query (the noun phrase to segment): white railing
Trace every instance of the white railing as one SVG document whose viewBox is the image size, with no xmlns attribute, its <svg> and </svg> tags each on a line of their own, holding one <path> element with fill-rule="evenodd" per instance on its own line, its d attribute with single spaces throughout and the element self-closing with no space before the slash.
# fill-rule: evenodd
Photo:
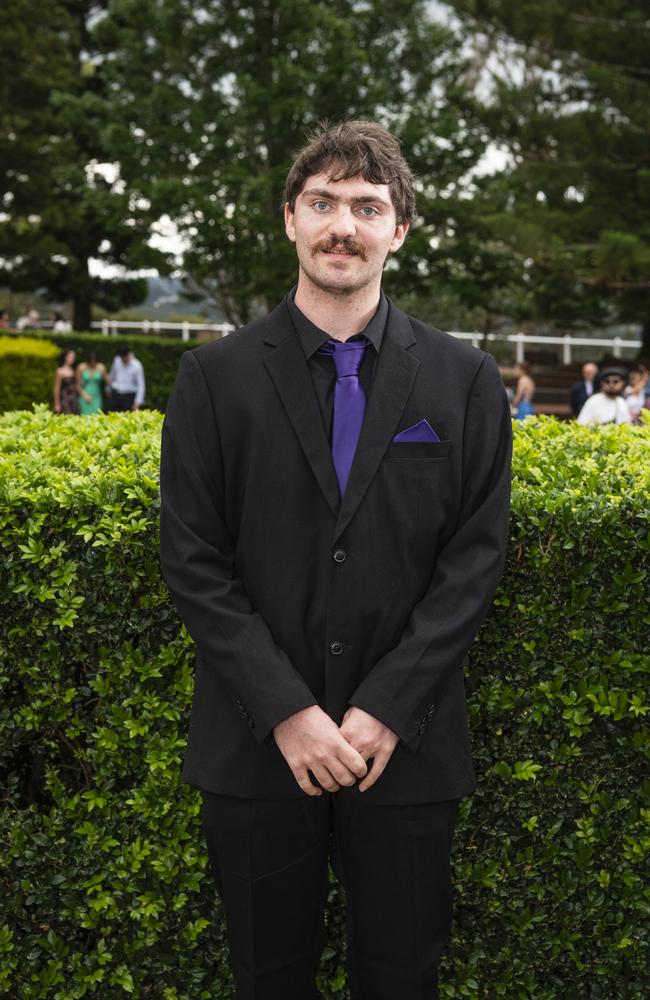
<svg viewBox="0 0 650 1000">
<path fill-rule="evenodd" d="M 557 337 L 541 335 L 529 335 L 520 333 L 508 334 L 492 333 L 487 335 L 487 342 L 503 341 L 515 344 L 515 362 L 525 362 L 525 345 L 529 344 L 562 346 L 562 363 L 569 366 L 572 362 L 572 351 L 574 347 L 601 347 L 610 348 L 613 355 L 618 358 L 622 357 L 625 350 L 638 351 L 642 346 L 642 340 L 628 340 L 620 337 L 606 338 L 597 338 L 575 337 L 567 335 Z M 476 332 L 472 333 L 453 331 L 449 334 L 459 339 L 470 340 L 475 347 L 479 347 L 486 341 L 484 335 Z"/>
<path fill-rule="evenodd" d="M 558 336 L 530 335 L 519 332 L 514 334 L 490 333 L 486 337 L 479 332 L 449 331 L 451 336 L 472 342 L 473 346 L 481 347 L 486 342 L 507 342 L 515 345 L 515 360 L 522 363 L 525 359 L 525 349 L 528 344 L 561 346 L 562 350 L 562 363 L 568 365 L 572 363 L 572 352 L 574 347 L 609 348 L 614 357 L 622 357 L 625 350 L 636 351 L 642 347 L 642 341 L 624 339 L 618 336 L 611 338 L 597 338 L 577 337 L 569 335 Z M 126 329 L 154 335 L 169 331 L 180 332 L 183 341 L 189 341 L 192 335 L 200 331 L 208 331 L 224 337 L 235 329 L 233 325 L 226 323 L 176 323 L 157 321 L 120 321 L 104 319 L 91 325 L 95 329 L 100 329 L 105 336 L 117 336 L 119 330 Z"/>
<path fill-rule="evenodd" d="M 131 331 L 138 331 L 144 334 L 159 334 L 165 332 L 181 332 L 181 340 L 186 341 L 191 340 L 191 335 L 200 331 L 207 331 L 218 334 L 223 337 L 235 329 L 233 325 L 226 323 L 191 323 L 187 322 L 177 323 L 158 321 L 120 321 L 105 318 L 100 321 L 91 323 L 93 329 L 99 329 L 104 336 L 117 336 L 119 330 L 127 329 Z"/>
</svg>

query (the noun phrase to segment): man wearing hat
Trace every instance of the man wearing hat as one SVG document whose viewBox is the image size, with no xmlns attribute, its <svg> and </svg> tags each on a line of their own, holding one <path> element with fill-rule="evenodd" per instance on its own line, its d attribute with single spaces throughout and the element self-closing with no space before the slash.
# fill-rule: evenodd
<svg viewBox="0 0 650 1000">
<path fill-rule="evenodd" d="M 605 367 L 601 374 L 601 391 L 590 396 L 586 401 L 577 418 L 578 423 L 585 425 L 619 424 L 632 422 L 627 400 L 622 396 L 627 380 L 627 370 L 622 367 Z"/>
</svg>

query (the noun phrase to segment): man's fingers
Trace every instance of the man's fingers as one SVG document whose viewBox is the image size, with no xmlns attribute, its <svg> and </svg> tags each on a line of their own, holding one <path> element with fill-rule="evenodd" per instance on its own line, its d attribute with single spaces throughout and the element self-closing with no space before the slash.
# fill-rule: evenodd
<svg viewBox="0 0 650 1000">
<path fill-rule="evenodd" d="M 328 763 L 328 768 L 331 773 L 333 778 L 342 786 L 351 786 L 355 784 L 357 779 L 355 774 L 353 773 L 339 761 L 335 759 Z"/>
<path fill-rule="evenodd" d="M 294 776 L 299 786 L 307 795 L 314 796 L 320 796 L 323 792 L 313 784 L 308 774 L 307 770 L 303 768 L 303 769 L 293 771 Z"/>
<path fill-rule="evenodd" d="M 323 788 L 329 792 L 333 793 L 339 790 L 339 785 L 330 772 L 325 766 L 314 765 L 311 770 L 314 776 L 321 786 Z"/>
<path fill-rule="evenodd" d="M 369 772 L 366 778 L 359 786 L 360 792 L 364 792 L 376 782 L 385 769 L 389 760 L 392 755 L 392 751 L 390 752 L 383 751 L 376 754 Z"/>
<path fill-rule="evenodd" d="M 367 767 L 363 758 L 359 752 L 346 742 L 338 755 L 341 762 L 346 767 L 358 778 L 363 778 L 367 772 Z"/>
</svg>

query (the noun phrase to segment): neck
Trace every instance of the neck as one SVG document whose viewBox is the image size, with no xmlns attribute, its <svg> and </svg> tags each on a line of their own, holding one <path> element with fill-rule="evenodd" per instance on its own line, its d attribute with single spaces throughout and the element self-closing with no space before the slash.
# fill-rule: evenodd
<svg viewBox="0 0 650 1000">
<path fill-rule="evenodd" d="M 380 281 L 347 295 L 335 292 L 328 292 L 315 286 L 301 269 L 294 301 L 296 305 L 309 320 L 335 340 L 343 342 L 363 330 L 376 311 L 380 296 Z"/>
</svg>

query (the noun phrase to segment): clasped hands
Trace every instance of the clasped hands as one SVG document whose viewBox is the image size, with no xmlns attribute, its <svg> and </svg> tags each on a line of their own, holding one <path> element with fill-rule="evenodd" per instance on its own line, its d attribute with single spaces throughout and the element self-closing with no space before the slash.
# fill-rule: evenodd
<svg viewBox="0 0 650 1000">
<path fill-rule="evenodd" d="M 319 796 L 323 792 L 310 781 L 309 770 L 327 792 L 337 792 L 341 786 L 353 786 L 358 779 L 363 779 L 358 789 L 363 792 L 372 786 L 383 772 L 399 740 L 398 736 L 381 722 L 361 709 L 352 706 L 346 713 L 340 728 L 319 706 L 314 705 L 295 713 L 273 728 L 275 741 L 301 789 L 310 796 Z M 373 762 L 369 771 L 366 762 L 371 758 Z"/>
</svg>

